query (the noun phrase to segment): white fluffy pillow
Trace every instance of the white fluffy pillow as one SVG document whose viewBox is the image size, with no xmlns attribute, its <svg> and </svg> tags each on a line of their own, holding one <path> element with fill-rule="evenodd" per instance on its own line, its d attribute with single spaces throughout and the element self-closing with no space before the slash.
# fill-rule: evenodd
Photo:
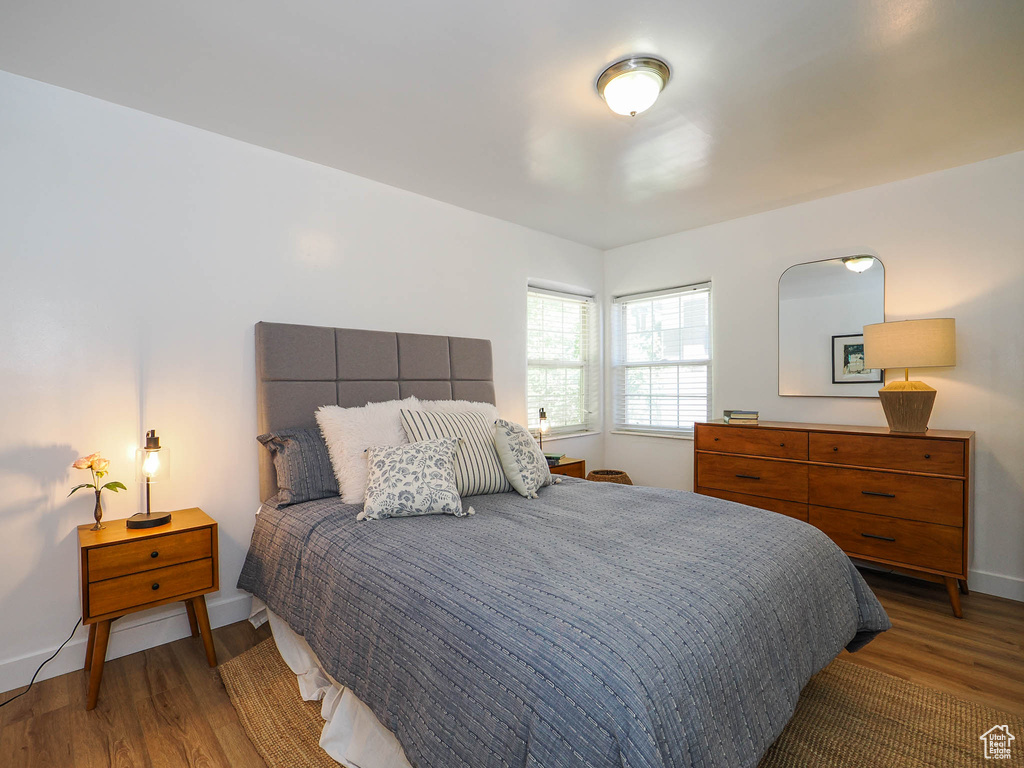
<svg viewBox="0 0 1024 768">
<path fill-rule="evenodd" d="M 400 418 L 401 409 L 416 409 L 423 406 L 414 396 L 403 400 L 372 403 L 362 407 L 344 408 L 337 406 L 323 406 L 316 412 L 316 418 L 327 447 L 335 474 L 337 478 L 342 501 L 348 504 L 363 504 L 367 485 L 368 467 L 366 449 L 375 446 L 395 446 L 407 444 L 408 440 Z"/>
</svg>

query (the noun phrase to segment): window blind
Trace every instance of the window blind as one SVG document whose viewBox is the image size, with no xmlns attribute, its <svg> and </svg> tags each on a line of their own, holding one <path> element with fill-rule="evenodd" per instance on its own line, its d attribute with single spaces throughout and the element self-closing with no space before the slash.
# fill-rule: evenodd
<svg viewBox="0 0 1024 768">
<path fill-rule="evenodd" d="M 539 409 L 544 408 L 548 416 L 549 435 L 568 434 L 596 429 L 598 377 L 596 369 L 597 353 L 596 306 L 593 298 L 530 287 L 527 297 L 527 426 L 532 430 L 539 430 Z"/>
<path fill-rule="evenodd" d="M 662 291 L 618 297 L 613 300 L 612 328 L 614 354 L 613 422 L 616 430 L 673 435 L 692 435 L 695 421 L 709 419 L 711 412 L 711 283 L 703 283 Z"/>
</svg>

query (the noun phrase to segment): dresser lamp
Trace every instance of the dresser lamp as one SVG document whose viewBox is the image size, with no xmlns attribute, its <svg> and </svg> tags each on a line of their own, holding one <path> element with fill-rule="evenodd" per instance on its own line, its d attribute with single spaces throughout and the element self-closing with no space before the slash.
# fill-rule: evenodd
<svg viewBox="0 0 1024 768">
<path fill-rule="evenodd" d="M 915 433 L 926 433 L 936 394 L 935 389 L 922 382 L 909 380 L 909 369 L 927 367 L 951 367 L 956 365 L 955 320 L 951 317 L 878 323 L 863 327 L 864 341 L 865 367 L 875 369 L 904 368 L 904 380 L 891 381 L 878 392 L 890 430 L 894 432 Z"/>
<path fill-rule="evenodd" d="M 160 440 L 153 429 L 146 434 L 145 447 L 136 451 L 137 480 L 145 483 L 146 495 L 146 512 L 134 514 L 126 520 L 126 527 L 130 529 L 140 529 L 151 528 L 171 523 L 171 512 L 151 513 L 151 487 L 153 482 L 169 479 L 170 459 L 168 448 L 160 446 Z"/>
</svg>

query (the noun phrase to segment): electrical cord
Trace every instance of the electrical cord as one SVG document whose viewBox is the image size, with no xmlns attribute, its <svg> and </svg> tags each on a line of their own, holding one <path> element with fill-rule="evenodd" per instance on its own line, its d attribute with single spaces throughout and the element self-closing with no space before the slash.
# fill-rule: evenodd
<svg viewBox="0 0 1024 768">
<path fill-rule="evenodd" d="M 82 620 L 79 618 L 72 632 L 69 636 L 51 656 L 41 663 L 33 675 L 27 688 L 20 693 L 1 703 L 0 707 L 5 706 L 20 697 L 26 694 L 32 687 L 39 673 L 42 669 L 49 661 L 53 660 L 72 638 L 80 625 Z"/>
</svg>

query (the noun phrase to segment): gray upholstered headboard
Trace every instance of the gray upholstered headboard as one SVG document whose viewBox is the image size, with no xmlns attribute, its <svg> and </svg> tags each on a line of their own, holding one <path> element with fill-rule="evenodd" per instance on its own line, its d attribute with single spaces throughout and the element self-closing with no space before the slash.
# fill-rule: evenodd
<svg viewBox="0 0 1024 768">
<path fill-rule="evenodd" d="M 260 322 L 255 325 L 258 419 L 258 435 L 286 428 L 316 427 L 315 412 L 321 405 L 360 406 L 370 403 L 414 396 L 426 399 L 455 399 L 494 403 L 492 351 L 490 340 Z M 275 471 L 268 451 L 260 447 L 260 499 L 267 499 L 277 491 Z"/>
</svg>

